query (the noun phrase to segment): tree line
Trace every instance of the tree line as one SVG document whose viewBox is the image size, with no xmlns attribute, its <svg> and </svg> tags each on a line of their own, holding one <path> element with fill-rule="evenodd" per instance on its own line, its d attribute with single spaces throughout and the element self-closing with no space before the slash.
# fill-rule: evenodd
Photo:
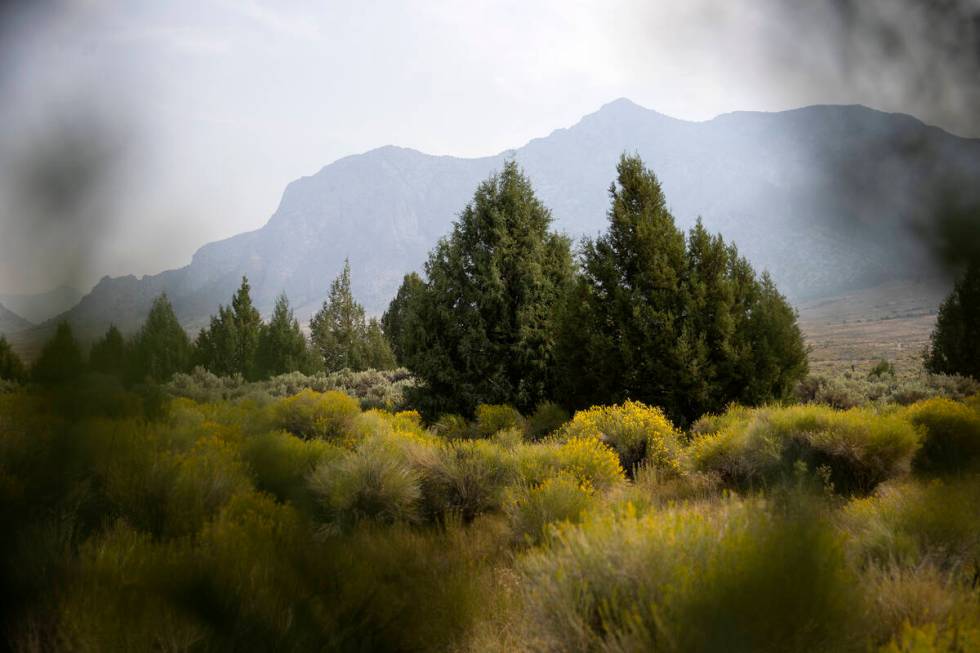
<svg viewBox="0 0 980 653">
<path fill-rule="evenodd" d="M 229 306 L 221 306 L 193 341 L 181 325 L 165 293 L 155 299 L 142 326 L 128 340 L 114 324 L 90 348 L 87 359 L 69 324 L 63 321 L 30 367 L 25 366 L 4 338 L 0 336 L 0 378 L 53 385 L 73 381 L 87 371 L 115 376 L 129 383 L 164 382 L 176 374 L 200 365 L 216 375 L 238 375 L 251 382 L 294 371 L 307 374 L 342 370 L 389 369 L 395 367 L 395 359 L 376 319 L 366 319 L 363 307 L 355 301 L 351 292 L 349 263 L 345 261 L 342 273 L 332 282 L 328 298 L 310 322 L 310 338 L 303 333 L 285 294 L 278 296 L 270 320 L 265 323 L 252 303 L 249 280 L 244 277 Z"/>
<path fill-rule="evenodd" d="M 214 373 L 257 380 L 284 373 L 407 367 L 419 381 L 411 400 L 429 419 L 448 412 L 470 416 L 479 404 L 511 404 L 526 413 L 549 401 L 571 410 L 632 399 L 662 407 L 673 420 L 684 425 L 706 412 L 720 412 L 731 402 L 752 405 L 785 399 L 807 372 L 807 353 L 794 311 L 765 271 L 760 276 L 732 244 L 706 230 L 699 219 L 687 234 L 677 227 L 659 181 L 638 156 L 622 155 L 610 188 L 606 231 L 573 249 L 571 239 L 552 230 L 552 213 L 539 201 L 529 180 L 513 160 L 479 186 L 447 235 L 431 250 L 422 275 L 408 273 L 381 320 L 369 319 L 351 293 L 349 262 L 331 284 L 328 299 L 311 320 L 309 339 L 303 334 L 285 295 L 281 295 L 267 324 L 253 306 L 247 279 L 192 342 L 180 325 L 166 296 L 157 297 L 142 328 L 129 341 L 113 326 L 91 347 L 87 368 L 136 381 L 161 381 L 199 364 Z M 942 308 L 926 366 L 932 371 L 976 375 L 977 292 L 980 267 L 972 264 Z M 77 374 L 86 364 L 67 324 L 62 324 L 29 370 L 0 337 L 0 378 L 31 378 L 40 382 L 57 382 Z"/>
<path fill-rule="evenodd" d="M 530 181 L 513 161 L 480 186 L 447 237 L 439 242 L 425 263 L 425 277 L 408 274 L 382 320 L 398 359 L 422 381 L 413 400 L 428 416 L 448 412 L 471 414 L 479 403 L 509 403 L 526 412 L 545 401 L 555 401 L 573 409 L 631 399 L 662 407 L 673 420 L 686 424 L 705 412 L 721 410 L 730 402 L 753 404 L 784 399 L 807 371 L 807 355 L 794 311 L 766 274 L 759 276 L 734 246 L 707 232 L 700 222 L 687 234 L 678 229 L 657 177 L 635 156 L 621 156 L 615 182 L 611 185 L 607 232 L 585 241 L 574 255 L 570 239 L 551 230 L 552 214 L 536 197 Z"/>
</svg>

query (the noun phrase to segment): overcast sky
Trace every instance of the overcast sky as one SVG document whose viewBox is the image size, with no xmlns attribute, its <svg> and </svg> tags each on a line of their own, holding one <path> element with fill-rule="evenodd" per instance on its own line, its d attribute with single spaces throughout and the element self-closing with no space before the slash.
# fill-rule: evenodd
<svg viewBox="0 0 980 653">
<path fill-rule="evenodd" d="M 968 66 L 945 80 L 941 46 L 957 52 L 963 32 L 937 30 L 934 23 L 908 9 L 911 1 L 865 0 L 861 8 L 876 6 L 875 29 L 882 23 L 903 38 L 920 33 L 927 48 L 910 38 L 896 55 L 888 33 L 884 51 L 850 35 L 851 23 L 868 17 L 839 11 L 850 2 L 783 3 L 773 0 L 642 2 L 631 0 L 459 0 L 322 2 L 201 0 L 160 2 L 81 0 L 47 3 L 44 11 L 3 13 L 0 38 L 0 292 L 36 292 L 66 282 L 86 291 L 101 275 L 146 274 L 184 265 L 201 244 L 263 225 L 275 209 L 286 184 L 341 157 L 392 143 L 432 153 L 472 156 L 493 154 L 570 124 L 619 96 L 675 117 L 701 121 L 732 110 L 778 110 L 818 103 L 860 103 L 886 110 L 908 112 L 961 135 L 980 136 L 973 120 L 976 96 L 958 87 L 956 74 L 976 72 Z M 41 200 L 27 196 L 37 184 L 30 179 L 52 159 L 70 159 L 63 169 L 39 173 L 45 181 L 70 185 L 80 176 L 97 191 Z"/>
</svg>

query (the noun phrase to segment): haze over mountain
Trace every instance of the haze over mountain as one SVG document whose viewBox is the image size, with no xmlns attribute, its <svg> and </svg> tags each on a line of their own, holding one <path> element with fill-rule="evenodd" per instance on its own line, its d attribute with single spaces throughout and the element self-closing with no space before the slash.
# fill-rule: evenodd
<svg viewBox="0 0 980 653">
<path fill-rule="evenodd" d="M 14 334 L 20 333 L 30 328 L 34 325 L 9 309 L 0 302 L 0 336 L 10 336 Z"/>
<path fill-rule="evenodd" d="M 76 305 L 83 296 L 81 292 L 74 288 L 67 286 L 60 286 L 46 292 L 31 294 L 0 294 L 0 302 L 13 312 L 34 323 L 41 323 L 66 311 Z"/>
<path fill-rule="evenodd" d="M 734 242 L 759 270 L 768 269 L 782 290 L 795 299 L 819 297 L 893 281 L 933 277 L 939 273 L 923 243 L 921 228 L 929 229 L 935 190 L 950 173 L 975 177 L 980 168 L 980 140 L 959 138 L 905 115 L 883 113 L 860 106 L 816 106 L 778 113 L 736 112 L 703 122 L 679 121 L 620 98 L 581 120 L 578 124 L 494 156 L 479 158 L 442 157 L 391 146 L 344 158 L 286 186 L 278 209 L 263 228 L 200 247 L 188 266 L 145 277 L 104 278 L 65 316 L 87 337 L 103 331 L 110 322 L 132 331 L 144 317 L 154 297 L 166 291 L 183 325 L 196 331 L 222 303 L 228 303 L 243 274 L 248 276 L 258 308 L 268 314 L 278 293 L 285 291 L 303 322 L 317 309 L 347 256 L 351 262 L 354 294 L 373 315 L 382 313 L 405 273 L 422 268 L 427 253 L 445 233 L 480 183 L 512 157 L 524 167 L 541 199 L 553 212 L 555 227 L 576 238 L 599 233 L 606 226 L 607 192 L 621 152 L 638 152 L 659 177 L 679 226 L 689 228 L 700 215 L 707 227 Z"/>
</svg>

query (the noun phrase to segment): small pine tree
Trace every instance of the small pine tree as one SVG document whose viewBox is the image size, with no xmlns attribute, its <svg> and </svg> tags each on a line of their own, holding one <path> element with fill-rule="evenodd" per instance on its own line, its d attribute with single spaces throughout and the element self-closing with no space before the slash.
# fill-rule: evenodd
<svg viewBox="0 0 980 653">
<path fill-rule="evenodd" d="M 253 304 L 250 295 L 250 287 L 247 277 L 243 276 L 241 286 L 232 298 L 232 310 L 236 335 L 234 355 L 234 369 L 248 379 L 254 379 L 256 374 L 256 355 L 261 331 L 263 326 L 260 314 Z"/>
<path fill-rule="evenodd" d="M 111 324 L 104 336 L 93 344 L 90 350 L 89 361 L 90 368 L 94 371 L 121 377 L 125 372 L 128 364 L 126 343 L 119 329 Z"/>
<path fill-rule="evenodd" d="M 371 318 L 367 324 L 363 346 L 364 351 L 363 360 L 367 368 L 382 370 L 388 370 L 396 367 L 396 362 L 394 354 L 380 323 L 376 318 Z"/>
<path fill-rule="evenodd" d="M 241 285 L 234 295 L 230 306 L 219 306 L 218 314 L 211 316 L 209 327 L 200 331 L 195 343 L 195 363 L 204 367 L 214 374 L 221 376 L 241 375 L 247 379 L 254 380 L 259 374 L 257 355 L 263 324 L 259 313 L 252 303 L 248 278 L 243 276 Z"/>
<path fill-rule="evenodd" d="M 940 307 L 925 363 L 927 370 L 933 373 L 958 374 L 971 377 L 980 380 L 980 258 L 969 262 L 963 273 L 956 282 L 953 290 Z"/>
<path fill-rule="evenodd" d="M 272 316 L 268 324 L 263 326 L 259 340 L 256 359 L 258 375 L 265 378 L 298 370 L 306 375 L 312 371 L 313 363 L 306 339 L 301 330 L 298 322 L 295 318 L 286 295 L 282 294 L 277 298 Z"/>
<path fill-rule="evenodd" d="M 413 272 L 404 277 L 403 281 L 395 297 L 382 317 L 381 325 L 396 359 L 399 364 L 404 364 L 410 343 L 420 336 L 415 332 L 419 322 L 415 310 L 425 290 L 424 282 L 417 273 Z"/>
<path fill-rule="evenodd" d="M 0 379 L 19 382 L 25 380 L 27 375 L 25 366 L 19 357 L 14 351 L 4 336 L 0 335 Z"/>
<path fill-rule="evenodd" d="M 237 330 L 232 309 L 224 306 L 219 306 L 218 314 L 210 317 L 209 326 L 200 331 L 195 341 L 194 354 L 195 364 L 204 367 L 212 373 L 219 376 L 229 376 L 240 372 L 235 364 L 237 348 Z"/>
<path fill-rule="evenodd" d="M 55 335 L 44 346 L 38 358 L 34 363 L 31 372 L 32 379 L 39 383 L 50 385 L 66 383 L 78 378 L 84 371 L 84 363 L 81 349 L 72 332 L 70 325 L 66 322 L 60 322 L 57 327 Z"/>
<path fill-rule="evenodd" d="M 165 293 L 155 299 L 144 323 L 133 339 L 130 376 L 137 381 L 150 380 L 158 382 L 167 381 L 174 373 L 188 371 L 192 358 L 191 343 L 186 333 L 179 323 Z"/>
<path fill-rule="evenodd" d="M 362 306 L 354 300 L 351 290 L 351 274 L 349 261 L 345 259 L 343 271 L 340 276 L 332 282 L 328 298 L 318 312 L 313 316 L 310 325 L 313 346 L 326 371 L 331 372 L 344 369 L 359 370 L 366 369 L 368 362 L 364 360 L 366 331 L 365 312 Z"/>
</svg>

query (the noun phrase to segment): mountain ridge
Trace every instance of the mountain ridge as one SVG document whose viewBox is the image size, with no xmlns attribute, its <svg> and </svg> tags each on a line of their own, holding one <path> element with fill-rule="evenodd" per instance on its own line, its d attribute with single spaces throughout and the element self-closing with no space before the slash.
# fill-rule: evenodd
<svg viewBox="0 0 980 653">
<path fill-rule="evenodd" d="M 623 151 L 637 151 L 660 178 L 679 226 L 688 229 L 699 215 L 711 231 L 719 231 L 760 269 L 769 269 L 779 285 L 793 297 L 817 296 L 900 278 L 938 274 L 911 234 L 898 233 L 924 199 L 901 185 L 918 174 L 934 177 L 937 161 L 961 160 L 970 173 L 980 169 L 980 140 L 960 138 L 905 114 L 890 114 L 858 105 L 816 105 L 780 112 L 736 111 L 698 122 L 676 119 L 619 97 L 567 127 L 491 156 L 468 158 L 430 154 L 391 144 L 339 159 L 286 185 L 275 211 L 263 227 L 202 245 L 187 266 L 141 277 L 104 277 L 78 305 L 56 319 L 68 319 L 89 335 L 105 329 L 110 319 L 126 331 L 136 328 L 156 294 L 167 292 L 182 323 L 192 330 L 204 325 L 219 304 L 228 302 L 242 275 L 249 276 L 258 308 L 267 313 L 279 291 L 286 291 L 304 322 L 318 306 L 346 256 L 352 261 L 354 292 L 371 313 L 381 313 L 405 273 L 420 269 L 426 254 L 447 231 L 478 185 L 511 157 L 528 173 L 540 198 L 552 211 L 556 228 L 576 238 L 595 235 L 605 227 L 608 185 L 614 177 L 616 160 Z M 935 159 L 925 164 L 902 153 L 903 143 L 927 149 Z"/>
</svg>

